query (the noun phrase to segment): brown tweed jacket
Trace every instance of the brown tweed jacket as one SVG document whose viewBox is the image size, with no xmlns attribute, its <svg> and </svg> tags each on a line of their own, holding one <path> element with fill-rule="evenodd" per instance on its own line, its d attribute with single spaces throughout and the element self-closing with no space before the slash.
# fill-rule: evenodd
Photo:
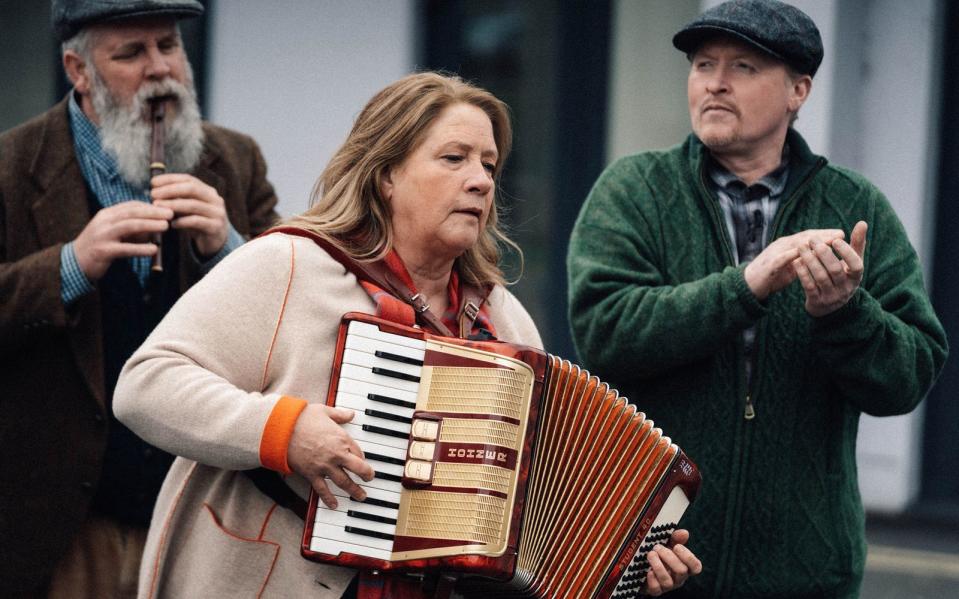
<svg viewBox="0 0 959 599">
<path fill-rule="evenodd" d="M 75 238 L 91 218 L 87 190 L 75 155 L 66 98 L 41 116 L 0 135 L 0 456 L 0 589 L 8 593 L 31 592 L 44 583 L 84 519 L 97 485 L 106 441 L 110 398 L 105 397 L 100 298 L 99 291 L 86 295 L 66 310 L 60 298 L 60 252 L 63 244 Z M 266 164 L 252 138 L 205 123 L 205 152 L 193 174 L 216 189 L 224 199 L 230 221 L 239 234 L 258 235 L 277 220 L 275 193 L 266 178 Z M 201 277 L 185 241 L 180 242 L 180 277 L 181 293 Z"/>
</svg>

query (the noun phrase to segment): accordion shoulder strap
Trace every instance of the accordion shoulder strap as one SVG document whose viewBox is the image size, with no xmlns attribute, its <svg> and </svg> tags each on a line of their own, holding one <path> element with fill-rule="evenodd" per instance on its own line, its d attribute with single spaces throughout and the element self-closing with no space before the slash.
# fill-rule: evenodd
<svg viewBox="0 0 959 599">
<path fill-rule="evenodd" d="M 359 278 L 372 282 L 394 296 L 409 304 L 414 310 L 417 322 L 421 325 L 430 329 L 437 334 L 448 337 L 456 337 L 457 333 L 452 332 L 430 309 L 422 295 L 414 292 L 387 267 L 384 261 L 362 262 L 356 260 L 330 241 L 309 231 L 296 227 L 275 227 L 267 233 L 280 232 L 305 237 L 312 240 Z M 469 336 L 473 324 L 489 291 L 482 292 L 471 285 L 461 284 L 461 307 L 458 319 L 460 326 L 459 337 Z"/>
</svg>

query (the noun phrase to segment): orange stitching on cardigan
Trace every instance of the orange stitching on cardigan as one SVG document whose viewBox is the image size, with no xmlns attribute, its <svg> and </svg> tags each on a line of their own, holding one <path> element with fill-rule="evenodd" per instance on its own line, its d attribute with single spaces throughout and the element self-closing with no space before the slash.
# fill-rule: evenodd
<svg viewBox="0 0 959 599">
<path fill-rule="evenodd" d="M 270 545 L 275 548 L 274 556 L 269 570 L 267 573 L 257 597 L 259 599 L 262 595 L 271 576 L 281 547 L 279 543 L 257 539 L 252 539 L 240 536 L 230 531 L 223 526 L 220 520 L 209 504 L 204 501 L 203 505 L 208 511 L 216 526 L 225 534 L 239 541 L 257 543 Z"/>
<path fill-rule="evenodd" d="M 278 335 L 279 330 L 285 310 L 293 280 L 295 260 L 295 247 L 292 240 L 290 240 L 291 251 L 290 272 L 288 283 L 284 295 L 273 336 L 270 345 L 264 368 L 260 389 L 262 390 L 266 385 L 269 366 L 272 355 Z"/>
<path fill-rule="evenodd" d="M 258 540 L 263 540 L 263 536 L 270 520 L 275 510 L 279 505 L 275 502 L 267 513 L 260 531 L 258 538 Z"/>
<path fill-rule="evenodd" d="M 178 492 L 163 528 L 160 539 L 158 542 L 157 551 L 150 588 L 148 597 L 153 598 L 155 595 L 157 580 L 159 573 L 159 563 L 164 550 L 170 525 L 173 517 L 178 507 L 183 494 L 198 465 L 194 463 L 185 479 L 181 488 Z"/>
<path fill-rule="evenodd" d="M 259 450 L 260 462 L 264 467 L 287 475 L 292 473 L 287 461 L 289 445 L 298 417 L 308 404 L 305 400 L 288 396 L 282 396 L 275 404 L 265 425 L 262 435 Z"/>
</svg>

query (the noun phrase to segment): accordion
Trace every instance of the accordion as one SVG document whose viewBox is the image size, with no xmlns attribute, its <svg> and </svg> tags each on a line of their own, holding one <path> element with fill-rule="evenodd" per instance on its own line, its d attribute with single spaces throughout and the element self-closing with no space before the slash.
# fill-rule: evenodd
<svg viewBox="0 0 959 599">
<path fill-rule="evenodd" d="M 667 542 L 681 515 L 697 493 L 701 481 L 697 468 L 674 443 L 614 390 L 574 364 L 529 347 L 497 341 L 480 341 L 446 338 L 363 314 L 349 313 L 341 322 L 327 403 L 355 411 L 354 419 L 345 426 L 377 473 L 370 483 L 354 478 L 368 494 L 362 503 L 331 485 L 339 506 L 331 511 L 311 492 L 301 550 L 306 559 L 382 572 L 456 572 L 461 577 L 457 590 L 465 595 L 555 597 L 631 597 L 642 590 L 648 565 L 644 557 L 654 544 Z"/>
</svg>

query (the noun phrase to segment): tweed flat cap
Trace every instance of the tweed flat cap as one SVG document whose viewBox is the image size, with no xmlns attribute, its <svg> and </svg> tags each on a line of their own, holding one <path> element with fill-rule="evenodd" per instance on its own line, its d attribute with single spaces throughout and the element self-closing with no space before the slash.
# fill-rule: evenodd
<svg viewBox="0 0 959 599">
<path fill-rule="evenodd" d="M 814 76 L 823 58 L 823 48 L 820 32 L 810 17 L 794 6 L 775 0 L 730 0 L 705 11 L 675 34 L 672 41 L 676 48 L 688 54 L 693 53 L 708 38 L 722 34 L 735 37 L 781 60 L 800 73 Z"/>
<path fill-rule="evenodd" d="M 204 11 L 203 5 L 196 0 L 52 0 L 52 22 L 55 31 L 61 41 L 71 38 L 84 27 L 91 24 L 140 17 L 163 17 L 182 18 L 200 16 Z"/>
</svg>

